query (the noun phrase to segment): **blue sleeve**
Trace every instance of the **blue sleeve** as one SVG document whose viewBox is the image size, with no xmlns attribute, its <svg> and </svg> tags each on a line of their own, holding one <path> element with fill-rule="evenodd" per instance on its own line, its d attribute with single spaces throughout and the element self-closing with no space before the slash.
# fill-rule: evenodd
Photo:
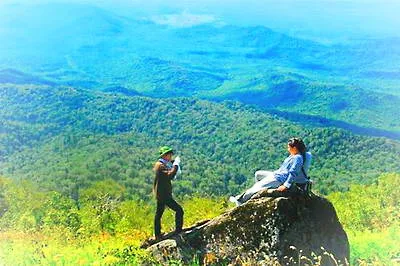
<svg viewBox="0 0 400 266">
<path fill-rule="evenodd" d="M 288 176 L 286 180 L 283 185 L 287 188 L 291 188 L 290 187 L 294 181 L 294 180 L 301 169 L 303 164 L 303 159 L 301 155 L 299 156 L 297 156 L 293 157 L 293 160 L 290 167 L 288 171 Z"/>
</svg>

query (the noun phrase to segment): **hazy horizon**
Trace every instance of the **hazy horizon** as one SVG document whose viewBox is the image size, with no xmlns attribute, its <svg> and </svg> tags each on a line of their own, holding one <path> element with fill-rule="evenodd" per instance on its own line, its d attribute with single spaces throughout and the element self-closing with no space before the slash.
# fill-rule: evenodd
<svg viewBox="0 0 400 266">
<path fill-rule="evenodd" d="M 293 36 L 312 39 L 320 41 L 341 41 L 349 39 L 399 37 L 398 28 L 400 21 L 398 14 L 400 10 L 400 3 L 393 1 L 317 1 L 313 0 L 301 1 L 288 0 L 284 1 L 267 1 L 261 2 L 252 0 L 248 1 L 224 1 L 216 3 L 209 0 L 195 1 L 162 1 L 158 0 L 148 1 L 130 1 L 122 0 L 110 2 L 106 1 L 82 1 L 76 0 L 69 3 L 94 5 L 124 16 L 154 20 L 173 26 L 192 26 L 204 22 L 217 22 L 223 24 L 243 26 L 264 26 Z M 43 0 L 37 1 L 4 1 L 0 1 L 0 7 L 27 8 L 32 5 L 54 3 L 67 3 L 64 0 L 50 1 Z M 12 13 L 5 16 L 12 17 Z"/>
</svg>

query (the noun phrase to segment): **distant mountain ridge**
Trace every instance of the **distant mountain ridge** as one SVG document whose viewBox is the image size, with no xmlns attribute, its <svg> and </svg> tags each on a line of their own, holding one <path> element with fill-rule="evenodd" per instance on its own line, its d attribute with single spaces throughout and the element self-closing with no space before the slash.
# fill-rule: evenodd
<svg viewBox="0 0 400 266">
<path fill-rule="evenodd" d="M 314 126 L 334 126 L 353 131 L 354 133 L 375 136 L 383 136 L 395 139 L 400 139 L 400 132 L 393 130 L 386 130 L 382 126 L 383 121 L 392 128 L 400 127 L 400 117 L 391 115 L 397 113 L 400 102 L 399 97 L 386 94 L 366 91 L 362 89 L 352 90 L 346 87 L 333 85 L 329 86 L 314 83 L 306 78 L 292 73 L 285 75 L 274 73 L 264 76 L 249 77 L 245 80 L 225 82 L 226 77 L 203 72 L 199 74 L 196 70 L 191 72 L 180 66 L 171 66 L 171 62 L 150 58 L 146 60 L 147 66 L 153 62 L 159 66 L 143 72 L 146 76 L 141 76 L 142 80 L 146 79 L 147 88 L 134 89 L 117 85 L 105 87 L 96 82 L 82 80 L 78 81 L 66 81 L 62 84 L 73 87 L 82 86 L 89 88 L 99 88 L 103 91 L 112 93 L 116 92 L 129 96 L 139 95 L 165 98 L 182 96 L 203 98 L 217 101 L 234 100 L 247 104 L 259 106 L 265 111 L 296 122 L 300 122 Z M 55 86 L 55 82 L 48 79 L 37 77 L 12 69 L 0 71 L 0 84 L 30 84 Z M 207 90 L 207 85 L 214 83 L 225 83 L 221 89 Z M 178 71 L 190 79 L 176 80 L 172 77 Z M 171 75 L 157 78 L 158 74 L 164 70 Z M 204 90 L 198 92 L 199 84 L 203 84 Z M 373 118 L 365 121 L 368 116 Z M 131 83 L 140 82 L 136 80 Z"/>
<path fill-rule="evenodd" d="M 0 36 L 0 84 L 15 80 L 15 84 L 48 84 L 106 91 L 110 88 L 125 88 L 125 94 L 139 94 L 154 97 L 195 97 L 218 101 L 228 99 L 256 105 L 279 112 L 288 112 L 340 121 L 363 128 L 373 128 L 398 134 L 400 130 L 399 89 L 400 79 L 398 73 L 400 58 L 400 40 L 395 38 L 380 40 L 355 40 L 344 44 L 327 45 L 286 35 L 261 26 L 243 27 L 210 23 L 186 28 L 178 28 L 157 24 L 147 19 L 123 16 L 89 5 L 58 3 L 20 8 L 16 6 L 0 10 L 0 22 L 3 26 Z M 10 74 L 9 69 L 25 73 L 25 76 Z"/>
</svg>

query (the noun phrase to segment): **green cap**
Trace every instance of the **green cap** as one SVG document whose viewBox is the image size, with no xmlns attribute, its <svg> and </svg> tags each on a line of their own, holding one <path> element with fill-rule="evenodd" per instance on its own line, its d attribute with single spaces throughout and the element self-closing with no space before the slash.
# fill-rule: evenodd
<svg viewBox="0 0 400 266">
<path fill-rule="evenodd" d="M 170 152 L 174 153 L 173 152 L 173 149 L 171 147 L 167 146 L 164 146 L 160 148 L 159 151 L 160 157 L 161 157 L 166 154 Z"/>
</svg>

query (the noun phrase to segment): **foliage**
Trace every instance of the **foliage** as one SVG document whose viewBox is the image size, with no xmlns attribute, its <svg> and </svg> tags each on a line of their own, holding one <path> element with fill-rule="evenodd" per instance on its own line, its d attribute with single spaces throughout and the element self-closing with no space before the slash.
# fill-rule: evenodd
<svg viewBox="0 0 400 266">
<path fill-rule="evenodd" d="M 176 195 L 220 195 L 235 194 L 252 184 L 254 171 L 261 169 L 277 169 L 286 156 L 285 142 L 294 135 L 303 137 L 314 157 L 310 173 L 316 184 L 316 188 L 323 194 L 338 190 L 346 190 L 350 183 L 372 183 L 381 172 L 400 172 L 397 160 L 400 154 L 399 142 L 381 138 L 373 138 L 351 134 L 347 131 L 331 128 L 312 128 L 280 119 L 258 110 L 234 102 L 216 103 L 186 98 L 166 99 L 153 99 L 142 97 L 126 97 L 74 89 L 37 87 L 33 88 L 11 87 L 0 90 L 2 130 L 4 134 L 0 135 L 1 156 L 0 163 L 0 173 L 15 178 L 27 178 L 36 182 L 43 188 L 58 191 L 76 201 L 80 194 L 93 183 L 104 180 L 112 180 L 125 188 L 118 197 L 134 199 L 150 199 L 153 179 L 152 167 L 157 158 L 158 147 L 167 144 L 174 147 L 183 160 L 183 177 L 173 182 Z"/>
<path fill-rule="evenodd" d="M 347 228 L 353 231 L 373 230 L 382 230 L 388 226 L 398 224 L 400 216 L 400 192 L 397 186 L 392 184 L 398 184 L 400 181 L 400 174 L 383 174 L 378 180 L 378 184 L 374 185 L 352 185 L 349 191 L 345 192 L 334 192 L 327 197 L 332 201 L 339 215 L 341 223 Z"/>
<path fill-rule="evenodd" d="M 348 235 L 350 243 L 351 253 L 351 260 L 352 264 L 369 265 L 397 265 L 400 254 L 399 242 L 400 240 L 400 224 L 390 226 L 378 231 L 351 231 L 350 229 Z"/>
<path fill-rule="evenodd" d="M 153 221 L 155 210 L 155 201 L 149 202 L 125 200 L 119 196 L 123 188 L 112 180 L 100 181 L 83 190 L 77 202 L 54 191 L 42 191 L 33 183 L 25 180 L 21 181 L 15 181 L 5 178 L 1 178 L 0 194 L 7 208 L 0 220 L 0 260 L 8 265 L 28 265 L 77 264 L 112 265 L 118 263 L 136 264 L 142 260 L 151 261 L 144 251 L 138 249 L 141 241 L 153 234 Z M 185 210 L 185 226 L 189 226 L 196 221 L 213 217 L 220 214 L 227 207 L 223 199 L 202 198 L 196 197 L 183 200 L 182 204 Z M 163 218 L 163 230 L 168 231 L 173 230 L 174 220 L 171 210 L 167 210 Z M 112 203 L 113 207 L 109 208 L 111 199 L 119 199 Z"/>
<path fill-rule="evenodd" d="M 83 191 L 77 202 L 54 191 L 46 191 L 38 192 L 38 188 L 34 183 L 27 181 L 12 181 L 6 178 L 2 178 L 4 184 L 0 187 L 2 192 L 3 202 L 7 207 L 0 220 L 0 229 L 5 230 L 18 230 L 22 232 L 52 231 L 60 229 L 61 231 L 68 230 L 73 237 L 88 237 L 105 232 L 109 235 L 127 235 L 132 234 L 144 236 L 153 235 L 153 221 L 155 210 L 155 199 L 148 202 L 132 200 L 127 200 L 112 197 L 112 186 L 110 186 L 110 193 L 102 193 L 100 188 L 115 181 L 99 181 Z M 188 197 L 181 202 L 185 212 L 185 226 L 189 226 L 202 219 L 210 219 L 222 213 L 227 207 L 225 199 L 217 198 Z M 171 211 L 167 209 L 163 217 L 164 231 L 172 231 L 174 226 L 174 218 Z M 124 190 L 119 184 L 115 186 Z"/>
<path fill-rule="evenodd" d="M 78 210 L 76 202 L 53 191 L 42 191 L 38 194 L 38 188 L 34 183 L 26 181 L 16 181 L 1 177 L 0 195 L 6 200 L 7 209 L 0 219 L 0 260 L 8 265 L 92 264 L 96 265 L 135 264 L 144 260 L 152 260 L 139 247 L 141 241 L 152 235 L 155 203 L 125 199 L 121 198 L 115 202 L 115 207 L 107 210 L 108 216 L 98 212 L 103 203 L 100 189 L 97 197 L 84 197 L 78 202 L 80 206 Z M 400 238 L 398 191 L 391 184 L 398 181 L 400 174 L 384 174 L 379 179 L 378 184 L 365 186 L 352 186 L 348 192 L 332 193 L 328 197 L 333 203 L 349 238 L 351 251 L 351 265 L 365 265 L 369 263 L 380 265 L 392 265 L 400 254 L 397 244 Z M 188 197 L 180 201 L 185 211 L 185 226 L 189 226 L 198 221 L 215 217 L 228 208 L 224 198 Z M 172 211 L 167 210 L 162 221 L 164 231 L 174 230 L 174 220 Z M 94 191 L 110 181 L 91 184 L 87 191 Z M 118 217 L 114 219 L 104 219 L 104 217 Z M 71 216 L 75 219 L 67 218 Z"/>
<path fill-rule="evenodd" d="M 380 265 L 387 265 L 394 264 L 400 255 L 399 243 L 400 239 L 400 203 L 400 191 L 396 185 L 400 180 L 400 174 L 382 174 L 378 180 L 377 184 L 369 185 L 352 185 L 349 191 L 332 193 L 328 197 L 335 206 L 338 216 L 345 229 L 348 234 L 352 254 L 351 259 L 354 264 L 370 263 Z"/>
</svg>

